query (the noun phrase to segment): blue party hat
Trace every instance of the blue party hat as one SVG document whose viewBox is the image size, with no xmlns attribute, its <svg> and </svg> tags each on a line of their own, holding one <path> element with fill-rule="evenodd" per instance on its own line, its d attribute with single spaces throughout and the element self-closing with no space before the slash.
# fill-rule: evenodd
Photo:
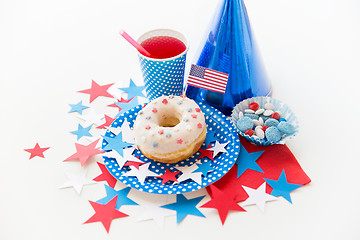
<svg viewBox="0 0 360 240">
<path fill-rule="evenodd" d="M 243 0 L 222 0 L 219 5 L 212 22 L 205 35 L 205 39 L 201 45 L 195 61 L 197 65 L 229 74 L 229 77 L 225 94 L 202 89 L 189 85 L 187 91 L 187 96 L 198 101 L 205 102 L 218 109 L 226 115 L 230 115 L 235 105 L 244 99 L 256 96 L 271 96 L 271 86 L 270 82 L 267 78 L 251 29 L 246 9 Z"/>
</svg>

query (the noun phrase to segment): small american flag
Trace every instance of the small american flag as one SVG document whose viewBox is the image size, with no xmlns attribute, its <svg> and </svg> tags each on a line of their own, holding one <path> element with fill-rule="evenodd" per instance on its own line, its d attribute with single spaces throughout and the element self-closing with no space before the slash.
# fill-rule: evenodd
<svg viewBox="0 0 360 240">
<path fill-rule="evenodd" d="M 221 93 L 225 93 L 228 78 L 228 74 L 227 74 L 192 64 L 187 83 L 188 84 L 192 86 L 201 88 Z"/>
</svg>

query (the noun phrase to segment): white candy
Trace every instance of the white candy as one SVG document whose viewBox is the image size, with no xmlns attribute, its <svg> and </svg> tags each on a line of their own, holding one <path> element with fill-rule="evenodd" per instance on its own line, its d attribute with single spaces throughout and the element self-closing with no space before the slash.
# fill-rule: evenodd
<svg viewBox="0 0 360 240">
<path fill-rule="evenodd" d="M 254 131 L 256 131 L 256 129 L 262 129 L 262 126 L 256 126 Z"/>
<path fill-rule="evenodd" d="M 258 115 L 259 115 L 263 113 L 265 110 L 263 109 L 259 109 L 254 113 Z"/>
<path fill-rule="evenodd" d="M 247 113 L 253 114 L 256 112 L 254 110 L 250 109 L 245 109 L 244 112 Z"/>
<path fill-rule="evenodd" d="M 255 133 L 258 138 L 259 136 L 259 139 L 263 139 L 265 136 L 265 135 L 264 131 L 260 128 L 255 128 Z"/>
<path fill-rule="evenodd" d="M 260 126 L 261 125 L 259 121 L 255 119 L 252 120 L 255 126 Z"/>
<path fill-rule="evenodd" d="M 243 115 L 244 117 L 243 112 L 239 112 L 239 119 L 243 117 Z"/>
<path fill-rule="evenodd" d="M 274 113 L 273 110 L 265 110 L 263 114 L 265 116 L 270 116 Z"/>
<path fill-rule="evenodd" d="M 274 110 L 275 108 L 275 106 L 274 105 L 270 103 L 266 103 L 264 106 L 265 109 L 268 110 Z"/>
<path fill-rule="evenodd" d="M 258 120 L 261 126 L 263 126 L 264 125 L 264 121 L 262 117 L 259 117 L 259 120 Z"/>
</svg>

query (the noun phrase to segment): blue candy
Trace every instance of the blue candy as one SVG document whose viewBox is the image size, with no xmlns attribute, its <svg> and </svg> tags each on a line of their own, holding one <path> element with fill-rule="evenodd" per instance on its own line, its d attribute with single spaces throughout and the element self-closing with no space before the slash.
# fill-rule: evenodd
<svg viewBox="0 0 360 240">
<path fill-rule="evenodd" d="M 248 117 L 244 117 L 240 118 L 237 122 L 236 125 L 241 132 L 245 132 L 246 131 L 253 128 L 254 125 L 252 119 Z"/>
<path fill-rule="evenodd" d="M 288 121 L 284 118 L 280 118 L 279 121 L 279 122 L 286 121 L 284 122 Z"/>
<path fill-rule="evenodd" d="M 277 142 L 281 140 L 281 134 L 280 132 L 276 127 L 272 126 L 268 128 L 267 128 L 265 132 L 265 135 L 268 141 L 276 143 Z"/>
<path fill-rule="evenodd" d="M 277 125 L 278 130 L 285 134 L 290 135 L 294 133 L 295 131 L 295 127 L 291 124 L 287 122 L 283 121 L 281 122 L 280 122 L 278 126 Z"/>
<path fill-rule="evenodd" d="M 259 119 L 259 115 L 247 113 L 246 114 L 245 112 L 244 117 L 248 117 L 252 119 L 258 120 Z"/>
<path fill-rule="evenodd" d="M 271 118 L 270 118 L 266 120 L 264 124 L 265 126 L 272 127 L 272 126 L 277 127 L 279 123 L 279 121 L 275 119 Z"/>
<path fill-rule="evenodd" d="M 264 123 L 269 119 L 270 119 L 270 117 L 264 116 L 262 114 L 261 118 L 262 116 Z"/>
</svg>

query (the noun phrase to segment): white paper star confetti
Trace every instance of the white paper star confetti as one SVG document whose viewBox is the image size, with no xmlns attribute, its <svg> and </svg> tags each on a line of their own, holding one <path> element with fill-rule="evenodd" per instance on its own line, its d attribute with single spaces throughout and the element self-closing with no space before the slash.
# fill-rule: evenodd
<svg viewBox="0 0 360 240">
<path fill-rule="evenodd" d="M 65 173 L 68 179 L 69 180 L 59 187 L 60 189 L 65 188 L 73 187 L 78 194 L 80 194 L 84 185 L 92 184 L 97 183 L 94 181 L 86 178 L 86 170 L 82 169 L 80 171 L 76 173 L 72 173 L 68 172 Z"/>
<path fill-rule="evenodd" d="M 130 171 L 122 175 L 125 176 L 132 176 L 136 177 L 141 184 L 144 184 L 146 178 L 148 177 L 152 177 L 159 176 L 159 175 L 153 172 L 148 169 L 149 168 L 151 163 L 147 163 L 138 167 L 140 168 L 138 170 L 135 166 L 130 166 Z"/>
<path fill-rule="evenodd" d="M 125 119 L 120 129 L 122 133 L 123 141 L 130 143 L 135 144 L 135 137 L 134 132 L 130 127 L 130 123 Z"/>
<path fill-rule="evenodd" d="M 123 149 L 123 155 L 124 159 L 126 159 L 128 161 L 139 162 L 143 162 L 137 158 L 133 155 L 132 154 L 135 149 L 134 147 L 129 147 L 131 148 L 127 148 Z"/>
<path fill-rule="evenodd" d="M 95 111 L 96 110 L 90 109 L 89 109 L 86 114 L 76 116 L 80 119 L 85 121 L 84 125 L 87 126 L 93 125 L 98 126 L 104 123 L 105 114 L 100 114 Z"/>
<path fill-rule="evenodd" d="M 121 128 L 119 127 L 108 127 L 107 129 L 112 133 L 115 135 L 117 135 L 121 132 Z"/>
<path fill-rule="evenodd" d="M 217 154 L 221 153 L 219 152 L 223 153 L 227 153 L 227 150 L 224 148 L 228 145 L 228 141 L 227 143 L 220 143 L 217 141 L 216 140 L 214 147 L 213 147 L 207 150 L 211 150 L 214 151 L 213 154 L 213 158 L 215 158 Z"/>
<path fill-rule="evenodd" d="M 120 169 L 122 168 L 127 161 L 127 160 L 120 155 L 117 151 L 108 151 L 110 152 L 106 152 L 102 155 L 109 158 L 113 158 L 116 159 L 116 160 L 118 164 Z"/>
<path fill-rule="evenodd" d="M 192 165 L 187 167 L 175 167 L 182 172 L 182 174 L 178 179 L 178 183 L 174 183 L 177 184 L 188 179 L 191 179 L 200 185 L 202 184 L 202 172 L 193 172 L 199 167 L 195 164 Z"/>
<path fill-rule="evenodd" d="M 269 201 L 273 201 L 278 199 L 277 198 L 271 195 L 266 193 L 266 182 L 264 182 L 261 186 L 256 189 L 254 189 L 244 186 L 242 186 L 246 192 L 249 196 L 242 204 L 242 206 L 254 205 L 255 204 L 263 213 L 265 209 L 265 203 Z"/>
<path fill-rule="evenodd" d="M 160 207 L 160 206 L 166 204 L 162 201 L 160 202 L 143 202 L 142 201 L 141 206 L 146 208 L 145 212 L 136 220 L 141 221 L 150 220 L 154 220 L 156 224 L 160 227 L 164 227 L 165 217 L 175 215 L 176 212 L 170 210 L 165 208 Z"/>
<path fill-rule="evenodd" d="M 120 89 L 120 88 L 125 87 L 125 85 L 123 81 L 120 81 L 116 83 L 109 88 L 108 91 L 111 95 L 118 99 L 121 99 L 122 96 L 125 96 L 125 92 Z"/>
</svg>

